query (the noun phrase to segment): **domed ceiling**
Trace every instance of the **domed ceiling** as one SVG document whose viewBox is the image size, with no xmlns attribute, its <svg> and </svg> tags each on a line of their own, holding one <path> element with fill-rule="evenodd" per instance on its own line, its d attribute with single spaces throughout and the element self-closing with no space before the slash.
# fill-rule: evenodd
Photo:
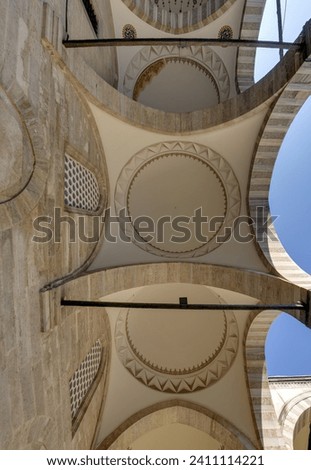
<svg viewBox="0 0 311 470">
<path fill-rule="evenodd" d="M 176 393 L 190 392 L 204 388 L 216 381 L 229 369 L 235 357 L 238 346 L 238 328 L 233 312 L 220 310 L 211 311 L 203 310 L 167 310 L 129 309 L 120 313 L 116 323 L 115 340 L 119 357 L 122 363 L 136 379 L 148 386 L 157 390 Z M 211 289 L 204 286 L 172 284 L 146 287 L 137 292 L 132 298 L 132 302 L 145 302 L 147 297 L 155 302 L 177 303 L 180 292 L 187 297 L 189 303 L 206 303 L 219 304 L 224 301 Z"/>
<path fill-rule="evenodd" d="M 124 76 L 123 91 L 126 95 L 148 106 L 168 112 L 189 112 L 211 107 L 229 98 L 230 94 L 230 81 L 227 69 L 219 55 L 209 47 L 200 45 L 181 48 L 177 46 L 158 45 L 150 47 L 146 46 L 137 52 L 129 63 Z"/>
<path fill-rule="evenodd" d="M 187 142 L 163 142 L 144 149 L 133 157 L 123 169 L 117 182 L 115 196 L 115 205 L 125 233 L 138 247 L 156 255 L 170 257 L 185 257 L 202 256 L 220 246 L 229 235 L 234 222 L 240 211 L 240 194 L 238 182 L 230 166 L 220 155 L 201 145 Z"/>
<path fill-rule="evenodd" d="M 216 81 L 208 70 L 197 62 L 192 60 L 175 57 L 158 60 L 145 69 L 136 82 L 133 97 L 137 101 L 147 106 L 169 112 L 189 112 L 211 107 L 219 103 L 219 92 Z"/>
<path fill-rule="evenodd" d="M 149 0 L 158 7 L 159 11 L 165 11 L 171 13 L 171 12 L 176 13 L 181 13 L 188 12 L 203 6 L 206 8 L 208 3 L 210 3 L 210 0 Z"/>
<path fill-rule="evenodd" d="M 149 243 L 153 246 L 163 251 L 174 252 L 181 252 L 194 250 L 203 244 L 196 236 L 195 227 L 189 228 L 189 233 L 185 230 L 178 231 L 178 218 L 180 218 L 180 229 L 188 224 L 193 225 L 190 218 L 194 216 L 196 210 L 202 208 L 202 214 L 210 218 L 218 216 L 224 217 L 226 210 L 226 199 L 225 190 L 221 180 L 213 169 L 205 162 L 187 155 L 171 153 L 154 159 L 144 165 L 132 179 L 128 194 L 128 213 L 135 222 L 142 214 L 152 220 L 158 228 L 158 237 L 154 237 Z M 213 231 L 205 224 L 203 235 L 207 240 L 214 236 Z M 173 222 L 164 223 L 162 232 L 160 226 L 161 220 L 165 221 L 169 217 Z M 139 234 L 140 227 L 134 224 Z M 174 218 L 176 222 L 176 229 L 174 229 Z"/>
<path fill-rule="evenodd" d="M 224 13 L 236 0 L 220 0 L 216 1 L 212 0 L 123 0 L 124 3 L 138 16 L 145 21 L 160 29 L 176 33 L 177 34 L 201 27 Z"/>
</svg>

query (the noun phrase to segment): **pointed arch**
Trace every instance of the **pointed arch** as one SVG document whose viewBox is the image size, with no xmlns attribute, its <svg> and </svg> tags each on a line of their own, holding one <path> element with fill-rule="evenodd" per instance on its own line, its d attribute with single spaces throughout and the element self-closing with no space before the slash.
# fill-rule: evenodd
<svg viewBox="0 0 311 470">
<path fill-rule="evenodd" d="M 185 424 L 205 433 L 221 443 L 224 449 L 235 450 L 249 450 L 256 449 L 255 445 L 243 433 L 227 420 L 207 409 L 199 405 L 183 400 L 170 400 L 153 405 L 144 409 L 133 415 L 125 421 L 99 444 L 97 449 L 102 450 L 106 449 L 115 450 L 127 449 L 137 439 L 144 434 L 152 430 L 168 424 L 176 423 Z"/>
<path fill-rule="evenodd" d="M 256 228 L 256 236 L 259 249 L 265 261 L 280 275 L 294 284 L 310 289 L 311 285 L 311 276 L 305 272 L 293 261 L 284 248 L 277 235 L 273 223 L 269 227 L 269 237 L 266 236 L 266 222 L 270 217 L 269 195 L 271 180 L 274 167 L 282 143 L 290 126 L 304 103 L 311 94 L 311 63 L 306 60 L 287 84 L 278 98 L 266 122 L 259 140 L 251 171 L 249 193 L 249 209 Z"/>
<path fill-rule="evenodd" d="M 252 406 L 253 418 L 257 431 L 257 435 L 263 449 L 268 450 L 286 449 L 281 427 L 278 421 L 271 395 L 266 371 L 265 360 L 265 344 L 268 331 L 272 323 L 279 314 L 279 311 L 267 311 L 259 314 L 250 315 L 249 320 L 249 328 L 245 330 L 245 353 L 246 375 L 248 382 L 249 395 Z"/>
<path fill-rule="evenodd" d="M 311 423 L 311 391 L 301 396 L 295 398 L 288 403 L 286 407 L 288 411 L 282 422 L 283 427 L 283 431 L 285 443 L 287 449 L 293 450 L 294 448 L 295 439 L 301 429 L 302 429 L 307 425 Z"/>
</svg>

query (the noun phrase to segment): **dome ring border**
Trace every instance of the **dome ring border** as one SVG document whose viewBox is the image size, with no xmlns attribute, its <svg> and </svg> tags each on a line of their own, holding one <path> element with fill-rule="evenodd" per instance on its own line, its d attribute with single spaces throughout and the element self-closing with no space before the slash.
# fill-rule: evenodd
<svg viewBox="0 0 311 470">
<path fill-rule="evenodd" d="M 240 215 L 241 199 L 240 189 L 238 181 L 232 169 L 226 160 L 216 152 L 203 145 L 190 142 L 162 142 L 143 149 L 135 154 L 123 168 L 116 182 L 115 195 L 115 211 L 121 221 L 122 213 L 127 206 L 127 199 L 129 190 L 131 183 L 135 176 L 147 162 L 162 155 L 177 154 L 183 154 L 201 161 L 209 165 L 220 180 L 225 191 L 226 203 L 226 214 L 220 229 L 217 231 L 217 235 L 212 238 L 206 243 L 192 250 L 185 252 L 165 252 L 141 239 L 141 243 L 137 241 L 137 233 L 132 223 L 121 224 L 124 228 L 124 234 L 138 247 L 148 252 L 162 257 L 179 258 L 189 258 L 202 256 L 216 249 L 231 236 L 236 219 Z"/>
</svg>

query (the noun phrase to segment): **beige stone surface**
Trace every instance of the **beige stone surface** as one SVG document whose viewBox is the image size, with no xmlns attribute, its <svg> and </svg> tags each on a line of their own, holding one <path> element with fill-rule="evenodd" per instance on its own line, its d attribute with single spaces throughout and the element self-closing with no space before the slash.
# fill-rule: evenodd
<svg viewBox="0 0 311 470">
<path fill-rule="evenodd" d="M 173 401 L 163 402 L 143 410 L 130 418 L 120 426 L 103 441 L 98 447 L 98 449 L 126 449 L 133 444 L 146 433 L 156 429 L 161 430 L 161 427 L 174 423 L 189 425 L 194 429 L 210 435 L 214 441 L 211 445 L 212 448 L 239 449 L 254 449 L 253 443 L 229 422 L 206 409 L 186 401 L 178 400 Z"/>
<path fill-rule="evenodd" d="M 0 204 L 0 239 L 1 269 L 0 282 L 1 396 L 0 404 L 1 416 L 0 448 L 23 449 L 89 448 L 92 443 L 105 385 L 105 377 L 109 361 L 109 336 L 105 314 L 90 311 L 87 315 L 69 312 L 67 316 L 60 312 L 59 297 L 48 299 L 39 291 L 47 282 L 74 272 L 86 263 L 94 251 L 94 245 L 80 242 L 70 243 L 66 223 L 62 223 L 59 242 L 44 240 L 44 232 L 33 222 L 39 217 L 44 217 L 51 231 L 55 228 L 55 208 L 60 208 L 60 216 L 70 216 L 76 225 L 79 215 L 67 211 L 64 205 L 64 185 L 63 170 L 65 149 L 72 148 L 83 159 L 96 168 L 97 176 L 101 183 L 101 213 L 107 201 L 107 179 L 102 146 L 84 98 L 53 64 L 50 56 L 42 46 L 41 33 L 45 30 L 47 14 L 53 12 L 53 35 L 62 34 L 63 26 L 57 19 L 63 12 L 63 2 L 58 1 L 46 3 L 34 0 L 30 2 L 17 0 L 1 2 L 1 70 L 0 74 L 1 92 L 1 186 L 10 201 Z M 72 438 L 69 393 L 69 378 L 94 343 L 100 337 L 105 347 L 105 371 L 77 433 Z M 86 234 L 90 230 L 91 217 L 85 215 Z M 112 72 L 104 62 L 103 76 Z M 45 318 L 46 308 L 49 312 L 49 319 Z M 34 235 L 41 239 L 35 243 Z M 50 311 L 49 300 L 54 309 Z"/>
<path fill-rule="evenodd" d="M 269 386 L 273 402 L 275 408 L 279 423 L 281 427 L 287 449 L 307 450 L 311 418 L 311 381 L 309 376 L 303 376 L 301 377 L 271 377 L 269 380 Z"/>
<path fill-rule="evenodd" d="M 293 116 L 310 92 L 310 70 L 304 59 L 310 52 L 310 24 L 306 29 L 306 53 L 290 51 L 281 63 L 259 84 L 212 108 L 185 114 L 166 113 L 142 106 L 121 94 L 116 88 L 118 79 L 117 52 L 115 48 L 85 50 L 64 48 L 63 38 L 96 37 L 81 0 L 69 2 L 67 32 L 64 0 L 2 0 L 0 8 L 0 147 L 1 168 L 0 185 L 0 382 L 0 449 L 90 449 L 98 443 L 100 425 L 103 418 L 109 379 L 114 372 L 110 364 L 112 342 L 109 319 L 105 310 L 61 307 L 61 298 L 93 300 L 128 289 L 158 284 L 185 283 L 210 286 L 243 294 L 264 303 L 307 302 L 307 290 L 278 276 L 269 266 L 258 272 L 226 266 L 189 262 L 121 266 L 92 273 L 86 271 L 103 242 L 103 222 L 97 239 L 88 244 L 76 235 L 82 220 L 86 237 L 92 235 L 94 218 L 103 216 L 105 208 L 110 204 L 110 176 L 105 154 L 105 141 L 101 137 L 91 106 L 95 105 L 118 121 L 130 124 L 138 135 L 142 129 L 155 135 L 168 135 L 170 140 L 178 140 L 183 134 L 191 141 L 194 133 L 206 133 L 215 127 L 219 131 L 232 121 L 242 124 L 247 112 L 250 118 L 258 113 L 268 115 L 275 104 L 258 149 L 269 159 L 263 171 L 259 154 L 254 166 L 255 196 L 266 198 L 276 149 L 279 145 Z M 284 415 L 283 432 L 272 403 L 264 369 L 263 343 L 274 312 L 255 319 L 251 315 L 237 355 L 242 390 L 245 395 L 245 422 L 238 423 L 239 409 L 230 410 L 227 402 L 220 413 L 211 411 L 202 405 L 168 401 L 151 409 L 143 410 L 119 427 L 114 421 L 115 430 L 103 447 L 125 447 L 147 430 L 151 430 L 170 416 L 176 423 L 188 425 L 210 435 L 227 449 L 279 448 L 290 447 L 293 439 L 310 419 L 310 401 L 307 396 Z M 101 202 L 94 212 L 64 205 L 64 157 L 65 153 L 92 172 L 98 181 Z M 101 340 L 104 350 L 103 362 L 93 395 L 84 401 L 81 422 L 73 429 L 70 407 L 69 381 L 97 340 Z M 246 1 L 242 32 L 245 37 L 257 35 L 263 4 L 261 0 Z M 111 2 L 92 0 L 99 22 L 99 35 L 114 36 Z M 218 0 L 207 21 L 198 21 L 200 27 L 221 19 L 223 13 L 229 14 L 233 0 Z M 249 86 L 254 59 L 243 52 L 239 59 L 241 89 L 245 86 L 244 71 Z M 306 323 L 306 312 L 293 312 L 294 317 Z M 115 147 L 127 145 L 124 136 L 118 136 Z M 231 83 L 237 78 L 229 71 Z M 249 183 L 243 175 L 244 186 Z"/>
</svg>

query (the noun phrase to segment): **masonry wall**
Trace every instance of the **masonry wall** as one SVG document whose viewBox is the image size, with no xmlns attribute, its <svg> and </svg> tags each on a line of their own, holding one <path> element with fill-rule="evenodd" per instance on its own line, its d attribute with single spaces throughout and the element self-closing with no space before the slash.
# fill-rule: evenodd
<svg viewBox="0 0 311 470">
<path fill-rule="evenodd" d="M 100 239 L 88 243 L 79 239 L 77 230 L 79 219 L 83 219 L 84 236 L 91 237 L 93 233 L 92 215 L 101 216 L 107 204 L 108 184 L 104 153 L 87 104 L 82 95 L 59 67 L 54 64 L 42 41 L 42 34 L 48 26 L 60 45 L 64 31 L 64 0 L 51 0 L 44 2 L 37 0 L 3 0 L 0 6 L 0 153 L 1 167 L 0 190 L 0 251 L 1 255 L 0 290 L 0 381 L 1 385 L 0 404 L 0 448 L 56 448 L 63 449 L 91 447 L 104 392 L 105 379 L 109 365 L 110 346 L 109 327 L 105 314 L 96 312 L 68 312 L 64 315 L 56 298 L 49 305 L 40 291 L 48 283 L 77 273 L 85 268 L 91 260 Z M 69 380 L 98 338 L 104 347 L 104 363 L 96 390 L 73 437 L 70 409 Z M 64 203 L 64 156 L 67 152 L 96 175 L 100 194 L 98 206 L 93 212 L 68 208 Z M 114 73 L 112 56 L 101 59 L 99 74 L 109 81 Z M 105 16 L 105 22 L 109 23 L 110 11 L 102 8 L 98 13 Z M 53 316 L 44 314 L 53 306 Z"/>
<path fill-rule="evenodd" d="M 110 5 L 110 1 L 92 0 L 92 4 L 98 20 L 98 35 L 96 35 L 84 7 L 82 0 L 68 0 L 68 31 L 69 39 L 86 39 L 84 38 L 96 39 L 96 37 L 103 37 L 107 38 L 115 36 Z M 118 79 L 117 72 L 116 50 L 112 47 L 107 48 L 94 48 L 80 49 L 79 54 L 91 68 L 93 70 L 108 83 L 113 86 L 117 86 Z M 69 56 L 73 52 L 74 51 L 68 51 Z"/>
</svg>

